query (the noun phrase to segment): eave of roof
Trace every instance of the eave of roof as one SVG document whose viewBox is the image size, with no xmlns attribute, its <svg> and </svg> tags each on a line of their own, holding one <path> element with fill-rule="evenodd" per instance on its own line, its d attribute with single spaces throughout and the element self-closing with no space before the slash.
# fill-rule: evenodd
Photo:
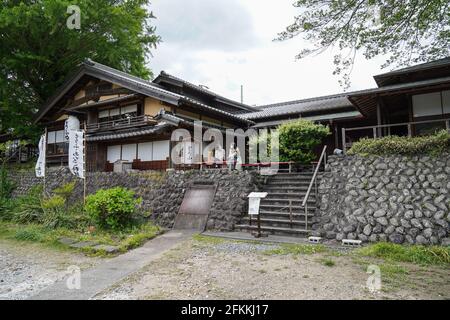
<svg viewBox="0 0 450 320">
<path fill-rule="evenodd" d="M 61 99 L 79 79 L 86 75 L 92 76 L 102 80 L 111 81 L 131 90 L 150 96 L 175 105 L 181 96 L 172 92 L 160 88 L 154 85 L 149 81 L 139 78 L 90 60 L 82 63 L 76 72 L 69 77 L 63 85 L 58 88 L 54 95 L 50 97 L 37 114 L 34 121 L 37 122 L 53 107 L 55 103 Z"/>
<path fill-rule="evenodd" d="M 253 122 L 242 117 L 207 105 L 193 99 L 169 91 L 162 88 L 158 85 L 146 80 L 139 78 L 90 60 L 88 60 L 80 65 L 79 69 L 73 74 L 67 80 L 47 102 L 40 110 L 35 119 L 37 123 L 64 95 L 75 83 L 85 75 L 89 75 L 100 79 L 116 83 L 126 88 L 148 96 L 153 97 L 174 105 L 179 105 L 180 102 L 188 102 L 215 113 L 221 114 L 232 120 L 248 124 L 253 124 Z"/>
<path fill-rule="evenodd" d="M 187 97 L 182 97 L 179 102 L 183 102 L 193 104 L 207 110 L 213 111 L 219 113 L 228 118 L 242 123 L 249 124 L 254 124 L 254 122 L 243 117 L 242 116 L 241 114 L 237 115 L 230 113 L 226 111 L 215 108 L 200 102 L 194 99 Z"/>
<path fill-rule="evenodd" d="M 243 114 L 240 116 L 253 120 L 277 116 L 282 116 L 295 114 L 299 114 L 307 112 L 314 112 L 335 110 L 344 108 L 353 107 L 352 103 L 347 98 L 348 93 L 338 94 L 325 96 L 292 101 L 262 106 L 259 107 L 259 111 Z"/>
<path fill-rule="evenodd" d="M 91 142 L 94 141 L 100 141 L 113 140 L 129 138 L 137 137 L 145 135 L 153 134 L 161 131 L 169 127 L 174 126 L 171 124 L 163 122 L 149 128 L 134 129 L 130 130 L 106 133 L 88 134 L 86 136 L 87 141 Z"/>
<path fill-rule="evenodd" d="M 433 69 L 440 68 L 447 66 L 450 66 L 450 57 L 445 58 L 441 59 L 416 65 L 411 66 L 381 74 L 376 75 L 373 77 L 379 86 L 382 84 L 384 79 L 395 76 L 416 72 Z"/>
<path fill-rule="evenodd" d="M 432 79 L 413 82 L 401 84 L 397 84 L 378 88 L 363 90 L 349 94 L 348 98 L 357 108 L 364 116 L 370 116 L 373 114 L 374 106 L 376 106 L 377 101 L 377 97 L 381 95 L 384 96 L 389 95 L 398 94 L 402 92 L 417 89 L 427 88 L 444 84 L 450 83 L 450 77 L 444 77 L 442 78 Z"/>
<path fill-rule="evenodd" d="M 86 103 L 81 105 L 66 109 L 68 111 L 76 110 L 94 107 L 98 107 L 113 104 L 111 103 L 116 103 L 134 99 L 139 97 L 142 95 L 138 94 L 129 94 L 127 95 L 121 96 L 103 100 L 96 102 L 90 103 Z"/>
<path fill-rule="evenodd" d="M 362 116 L 360 112 L 355 110 L 356 111 L 351 111 L 320 115 L 312 116 L 300 117 L 297 119 L 286 119 L 276 120 L 272 121 L 260 122 L 251 127 L 253 128 L 260 128 L 277 126 L 281 124 L 302 119 L 313 121 L 339 120 L 361 118 Z"/>
</svg>

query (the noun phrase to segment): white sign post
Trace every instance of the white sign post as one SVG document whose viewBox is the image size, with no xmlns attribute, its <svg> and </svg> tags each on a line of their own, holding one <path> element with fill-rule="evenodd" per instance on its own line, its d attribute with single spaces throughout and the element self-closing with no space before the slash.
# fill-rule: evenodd
<svg viewBox="0 0 450 320">
<path fill-rule="evenodd" d="M 248 210 L 249 218 L 249 223 L 251 226 L 252 220 L 252 216 L 255 215 L 257 216 L 257 233 L 253 235 L 258 238 L 262 236 L 261 231 L 259 210 L 260 204 L 261 199 L 266 197 L 269 194 L 266 192 L 253 192 L 248 195 L 249 201 L 249 206 Z"/>
</svg>

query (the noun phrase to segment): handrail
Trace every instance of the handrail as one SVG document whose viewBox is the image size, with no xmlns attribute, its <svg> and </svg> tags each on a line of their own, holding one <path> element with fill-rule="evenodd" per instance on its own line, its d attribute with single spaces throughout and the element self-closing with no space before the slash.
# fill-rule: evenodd
<svg viewBox="0 0 450 320">
<path fill-rule="evenodd" d="M 316 167 L 312 178 L 310 183 L 306 194 L 303 200 L 302 205 L 304 208 L 306 204 L 309 197 L 310 193 L 315 181 L 321 164 L 323 159 L 324 158 L 326 153 L 327 145 L 325 145 L 323 149 L 320 157 Z"/>
<path fill-rule="evenodd" d="M 307 202 L 313 186 L 315 182 L 316 184 L 316 195 L 317 193 L 317 182 L 316 178 L 323 159 L 325 158 L 324 163 L 325 167 L 326 165 L 326 153 L 327 145 L 325 145 L 323 149 L 316 167 L 312 178 L 307 191 L 303 200 L 302 205 L 305 209 L 305 230 L 308 230 L 308 207 Z"/>
<path fill-rule="evenodd" d="M 406 127 L 410 138 L 413 134 L 413 126 L 421 124 L 425 124 L 444 123 L 446 129 L 450 134 L 450 118 L 446 118 L 444 119 L 439 119 L 429 120 L 410 122 L 398 123 L 388 124 L 384 124 L 369 126 L 358 127 L 344 128 L 341 129 L 342 133 L 342 144 L 343 152 L 346 153 L 348 145 L 346 141 L 346 133 L 350 131 L 367 130 L 372 130 L 374 139 L 378 137 L 389 136 L 391 128 L 398 127 Z M 381 129 L 388 129 L 388 134 L 383 134 Z"/>
<path fill-rule="evenodd" d="M 443 122 L 445 123 L 450 122 L 450 118 L 444 118 L 446 119 L 441 119 L 427 120 L 411 122 L 395 123 L 391 124 L 377 125 L 369 126 L 357 127 L 345 128 L 346 131 L 367 130 L 365 129 L 378 129 L 394 127 L 420 124 L 437 123 Z"/>
</svg>

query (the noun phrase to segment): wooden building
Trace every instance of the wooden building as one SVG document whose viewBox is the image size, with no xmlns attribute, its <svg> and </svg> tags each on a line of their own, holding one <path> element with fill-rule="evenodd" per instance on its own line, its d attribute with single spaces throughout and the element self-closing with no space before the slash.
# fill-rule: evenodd
<svg viewBox="0 0 450 320">
<path fill-rule="evenodd" d="M 115 162 L 119 160 L 131 162 L 134 169 L 143 170 L 149 169 L 164 170 L 172 166 L 170 156 L 173 145 L 171 136 L 174 129 L 184 128 L 193 134 L 194 121 L 202 121 L 203 130 L 213 128 L 223 131 L 227 129 L 247 128 L 255 123 L 253 121 L 239 117 L 239 113 L 255 111 L 252 107 L 233 101 L 163 72 L 152 82 L 141 79 L 92 61 L 86 61 L 79 68 L 42 108 L 35 119 L 47 128 L 47 163 L 63 165 L 67 163 L 68 144 L 64 137 L 64 123 L 69 115 L 74 115 L 85 125 L 87 145 L 87 171 L 111 171 Z M 197 148 L 194 156 L 198 159 L 201 148 Z"/>
</svg>

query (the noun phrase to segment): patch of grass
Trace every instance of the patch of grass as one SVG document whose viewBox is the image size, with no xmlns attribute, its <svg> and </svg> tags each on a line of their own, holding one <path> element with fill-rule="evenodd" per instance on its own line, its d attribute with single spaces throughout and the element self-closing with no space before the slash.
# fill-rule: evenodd
<svg viewBox="0 0 450 320">
<path fill-rule="evenodd" d="M 45 232 L 40 227 L 33 225 L 28 226 L 28 227 L 16 230 L 14 234 L 14 239 L 21 241 L 27 241 L 40 242 L 45 235 Z"/>
<path fill-rule="evenodd" d="M 379 265 L 381 274 L 382 276 L 386 276 L 390 278 L 396 277 L 400 275 L 408 275 L 409 271 L 404 267 L 400 265 L 392 264 L 385 264 L 387 263 Z"/>
<path fill-rule="evenodd" d="M 5 239 L 23 241 L 35 242 L 54 247 L 63 248 L 68 248 L 68 246 L 61 244 L 58 240 L 63 237 L 72 239 L 76 241 L 90 241 L 102 244 L 118 246 L 120 251 L 123 252 L 137 247 L 141 245 L 146 241 L 151 239 L 162 233 L 162 229 L 154 224 L 149 223 L 129 228 L 123 231 L 117 232 L 98 230 L 89 233 L 65 228 L 57 228 L 51 229 L 38 224 L 25 224 L 27 225 L 0 222 L 0 237 Z M 87 248 L 82 251 L 91 255 L 105 255 L 105 252 L 95 252 Z"/>
<path fill-rule="evenodd" d="M 320 245 L 295 244 L 280 244 L 280 246 L 276 248 L 263 251 L 262 253 L 268 255 L 286 255 L 291 254 L 295 256 L 297 255 L 304 254 L 313 254 L 317 253 L 326 252 L 327 250 L 326 246 Z"/>
<path fill-rule="evenodd" d="M 320 260 L 321 264 L 323 264 L 325 266 L 330 267 L 334 267 L 335 265 L 335 264 L 334 260 L 333 260 L 329 258 L 324 258 Z"/>
<path fill-rule="evenodd" d="M 380 258 L 391 261 L 398 262 L 408 262 L 423 265 L 450 265 L 450 247 L 432 246 L 410 245 L 401 245 L 383 242 L 362 248 L 357 251 L 357 254 L 364 256 Z"/>
<path fill-rule="evenodd" d="M 125 250 L 129 250 L 141 246 L 145 242 L 153 238 L 162 233 L 161 228 L 153 224 L 145 224 L 131 231 L 131 233 L 122 240 L 120 245 L 121 249 Z"/>
</svg>

